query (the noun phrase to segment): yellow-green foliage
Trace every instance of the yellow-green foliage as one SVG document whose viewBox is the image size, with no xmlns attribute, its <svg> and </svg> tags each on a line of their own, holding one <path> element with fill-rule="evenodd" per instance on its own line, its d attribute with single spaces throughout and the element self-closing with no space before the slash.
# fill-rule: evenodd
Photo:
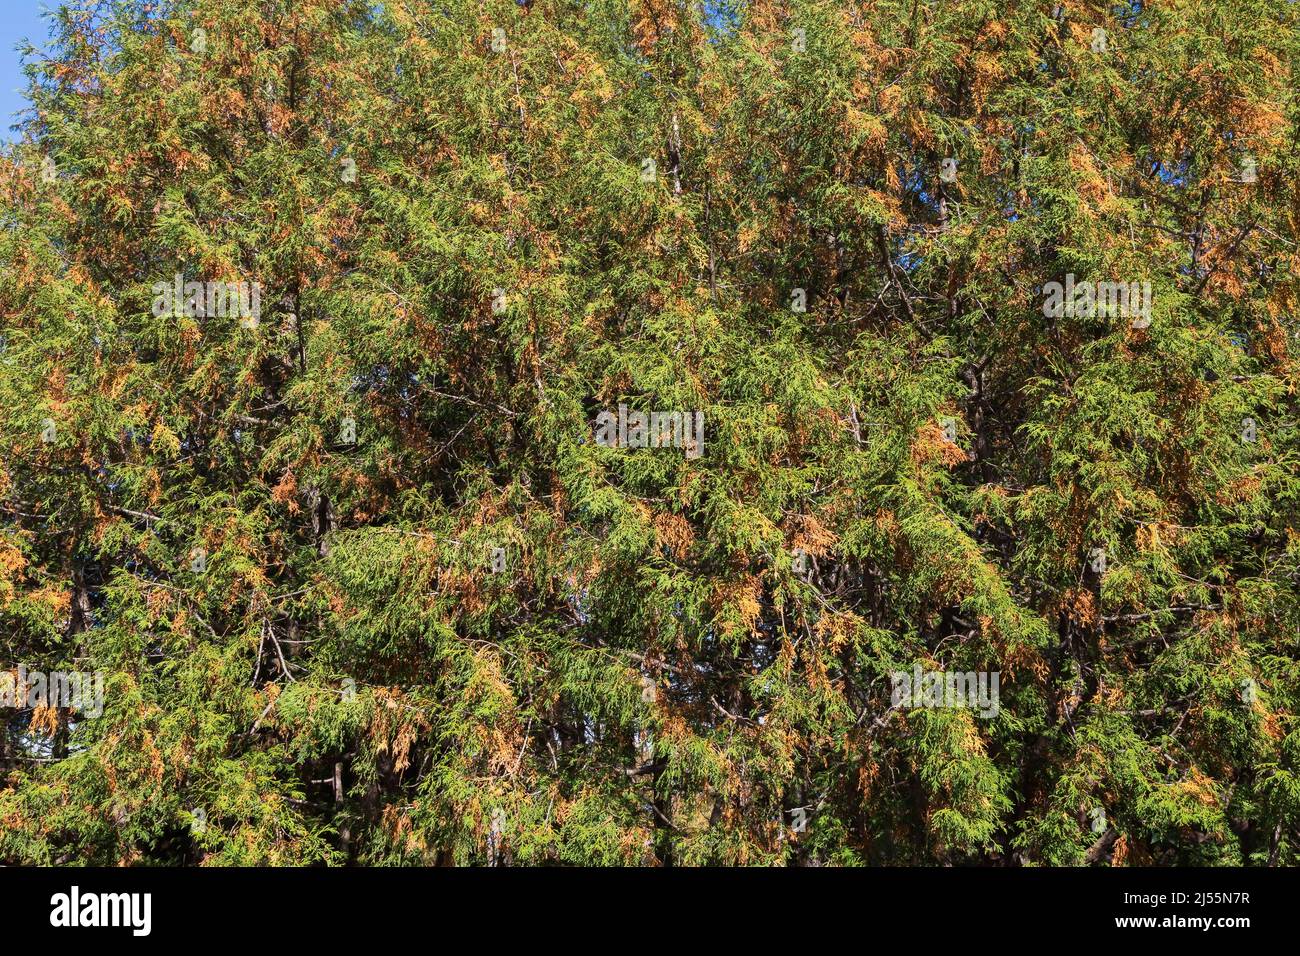
<svg viewBox="0 0 1300 956">
<path fill-rule="evenodd" d="M 1300 7 L 1268 0 L 989 3 L 982 0 L 382 0 L 107 0 L 66 5 L 26 56 L 32 106 L 0 164 L 0 667 L 103 673 L 103 715 L 25 706 L 0 711 L 0 862 L 248 864 L 1300 863 L 1297 365 Z M 895 705 L 890 674 L 914 669 L 1000 674 L 998 713 Z M 620 407 L 703 415 L 704 447 L 608 447 L 597 442 L 597 415 Z M 1074 280 L 1151 283 L 1150 325 L 1111 314 L 1045 314 L 1046 285 Z M 177 275 L 187 282 L 259 283 L 257 323 L 154 306 Z"/>
</svg>

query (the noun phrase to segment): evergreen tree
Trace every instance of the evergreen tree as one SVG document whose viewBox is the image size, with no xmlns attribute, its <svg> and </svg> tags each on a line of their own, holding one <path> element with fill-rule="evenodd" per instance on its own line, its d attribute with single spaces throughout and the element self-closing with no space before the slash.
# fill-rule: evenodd
<svg viewBox="0 0 1300 956">
<path fill-rule="evenodd" d="M 26 50 L 32 107 L 0 164 L 0 668 L 103 674 L 102 715 L 34 698 L 0 712 L 0 862 L 227 864 L 1284 864 L 1300 863 L 1300 482 L 1297 426 L 1300 8 L 1261 0 L 1166 0 L 1132 4 L 907 0 L 439 0 L 84 0 L 54 13 L 49 45 Z M 899 698 L 900 674 L 997 674 L 995 713 Z M 674 413 L 661 442 L 639 441 L 638 413 Z"/>
</svg>

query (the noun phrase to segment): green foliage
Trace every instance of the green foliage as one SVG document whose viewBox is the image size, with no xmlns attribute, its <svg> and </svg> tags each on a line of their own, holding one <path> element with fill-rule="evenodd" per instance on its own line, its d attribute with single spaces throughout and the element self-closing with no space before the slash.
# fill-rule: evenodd
<svg viewBox="0 0 1300 956">
<path fill-rule="evenodd" d="M 1262 0 L 1183 0 L 1145 4 L 938 2 L 599 0 L 85 1 L 52 14 L 50 44 L 26 51 L 32 108 L 0 165 L 0 667 L 103 674 L 103 715 L 32 705 L 0 711 L 0 862 L 117 864 L 1300 864 L 1300 479 L 1297 416 L 1300 10 Z M 703 414 L 704 447 L 610 448 L 596 441 L 597 415 L 619 407 Z M 915 669 L 1000 674 L 998 712 L 898 704 L 893 675 Z M 1151 284 L 1150 326 L 1107 311 L 1046 314 L 1046 286 L 1067 278 Z M 258 284 L 258 321 L 156 304 L 178 275 L 183 282 Z"/>
</svg>

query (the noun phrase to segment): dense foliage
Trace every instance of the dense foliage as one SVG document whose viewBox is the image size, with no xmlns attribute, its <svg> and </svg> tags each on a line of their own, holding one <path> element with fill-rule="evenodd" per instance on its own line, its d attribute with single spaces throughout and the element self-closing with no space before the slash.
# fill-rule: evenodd
<svg viewBox="0 0 1300 956">
<path fill-rule="evenodd" d="M 451 864 L 1294 864 L 1300 861 L 1300 449 L 1297 433 L 1300 4 L 1271 0 L 1166 0 L 1136 5 L 968 0 L 590 0 L 85 0 L 51 16 L 52 39 L 26 51 L 32 108 L 0 163 L 0 667 L 103 673 L 103 715 L 41 705 L 0 710 L 0 863 Z M 999 673 L 999 711 L 896 705 L 890 673 L 915 668 Z M 704 441 L 687 447 L 612 447 L 594 440 L 597 415 L 617 408 L 701 412 Z M 1151 284 L 1149 326 L 1107 312 L 1045 314 L 1044 287 L 1067 278 Z M 157 302 L 175 281 L 260 284 L 260 318 Z"/>
</svg>

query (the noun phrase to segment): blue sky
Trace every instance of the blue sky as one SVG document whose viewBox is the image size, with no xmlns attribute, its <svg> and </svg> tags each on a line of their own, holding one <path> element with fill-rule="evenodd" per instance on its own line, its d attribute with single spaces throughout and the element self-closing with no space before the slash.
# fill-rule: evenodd
<svg viewBox="0 0 1300 956">
<path fill-rule="evenodd" d="M 47 35 L 48 21 L 39 16 L 41 11 L 58 5 L 53 0 L 5 0 L 0 7 L 0 140 L 7 141 L 17 137 L 10 125 L 15 122 L 14 113 L 26 107 L 26 101 L 18 90 L 26 86 L 25 78 L 20 71 L 19 55 L 14 47 L 25 37 L 42 46 Z"/>
</svg>

